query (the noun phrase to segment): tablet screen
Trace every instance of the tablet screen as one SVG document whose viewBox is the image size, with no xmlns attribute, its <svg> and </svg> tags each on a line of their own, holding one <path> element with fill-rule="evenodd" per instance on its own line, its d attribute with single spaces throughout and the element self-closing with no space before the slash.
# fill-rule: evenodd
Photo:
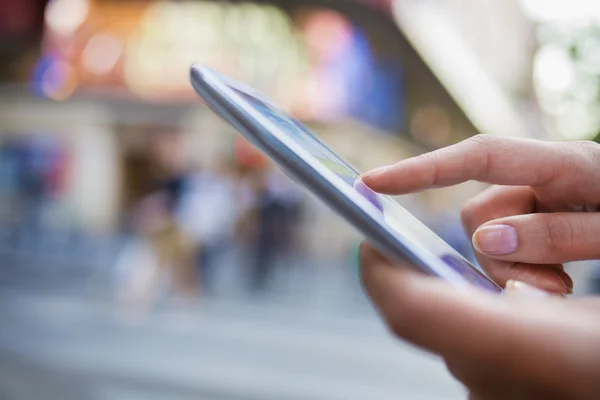
<svg viewBox="0 0 600 400">
<path fill-rule="evenodd" d="M 380 211 L 384 221 L 390 228 L 415 242 L 424 245 L 427 249 L 435 254 L 447 265 L 475 285 L 496 291 L 501 290 L 478 270 L 414 216 L 392 198 L 374 193 L 359 178 L 360 174 L 325 146 L 302 124 L 275 107 L 247 93 L 229 86 L 233 90 L 255 109 L 275 125 L 285 134 L 306 150 L 323 165 L 338 176 L 341 180 L 336 184 L 345 184 L 350 186 L 370 202 Z"/>
</svg>

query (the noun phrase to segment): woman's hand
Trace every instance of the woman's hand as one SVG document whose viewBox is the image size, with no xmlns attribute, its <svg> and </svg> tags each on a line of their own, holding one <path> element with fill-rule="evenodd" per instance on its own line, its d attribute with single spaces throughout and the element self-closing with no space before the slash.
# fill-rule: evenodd
<svg viewBox="0 0 600 400">
<path fill-rule="evenodd" d="M 505 297 L 484 293 L 474 288 L 468 292 L 458 291 L 443 281 L 392 265 L 370 246 L 364 243 L 360 252 L 364 285 L 392 331 L 398 336 L 412 343 L 442 356 L 452 374 L 470 389 L 470 399 L 485 400 L 509 400 L 598 399 L 600 390 L 600 299 L 579 299 L 567 300 L 561 297 L 551 296 L 531 287 L 509 283 Z"/>
<path fill-rule="evenodd" d="M 361 250 L 361 264 L 364 283 L 369 294 L 394 333 L 412 343 L 442 356 L 453 374 L 470 389 L 472 399 L 597 399 L 600 388 L 600 299 L 567 299 L 550 295 L 521 282 L 559 293 L 568 293 L 572 288 L 572 282 L 562 267 L 562 262 L 600 258 L 600 213 L 596 212 L 600 203 L 600 146 L 593 143 L 551 143 L 478 136 L 462 143 L 364 175 L 363 181 L 375 191 L 391 194 L 401 194 L 473 180 L 499 185 L 483 193 L 465 206 L 462 215 L 465 228 L 472 236 L 478 259 L 490 276 L 506 288 L 504 296 L 491 295 L 474 288 L 459 292 L 443 281 L 392 265 L 366 243 Z"/>
<path fill-rule="evenodd" d="M 478 260 L 490 277 L 503 286 L 510 279 L 518 280 L 549 291 L 567 293 L 572 291 L 573 282 L 563 269 L 563 262 L 600 258 L 600 213 L 596 212 L 600 205 L 600 145 L 590 142 L 555 143 L 501 138 L 485 135 L 479 135 L 460 143 L 374 171 L 363 176 L 363 182 L 376 192 L 398 195 L 475 180 L 496 185 L 481 194 L 463 207 L 462 218 L 466 230 L 472 237 Z"/>
</svg>

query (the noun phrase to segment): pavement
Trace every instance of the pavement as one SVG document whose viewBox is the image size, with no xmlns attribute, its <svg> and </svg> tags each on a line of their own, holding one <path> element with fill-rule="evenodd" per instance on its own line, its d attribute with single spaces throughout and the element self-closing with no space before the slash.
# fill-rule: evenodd
<svg viewBox="0 0 600 400">
<path fill-rule="evenodd" d="M 195 399 L 218 400 L 322 400 L 385 399 L 440 400 L 465 399 L 465 391 L 451 377 L 440 360 L 395 339 L 387 332 L 362 294 L 343 284 L 338 272 L 323 272 L 310 284 L 311 290 L 298 284 L 296 290 L 283 290 L 256 297 L 229 294 L 206 299 L 193 308 L 178 308 L 167 303 L 159 307 L 147 318 L 134 323 L 124 318 L 108 297 L 92 296 L 84 289 L 61 290 L 35 289 L 9 284 L 0 287 L 0 399 L 5 400 L 187 400 Z"/>
</svg>

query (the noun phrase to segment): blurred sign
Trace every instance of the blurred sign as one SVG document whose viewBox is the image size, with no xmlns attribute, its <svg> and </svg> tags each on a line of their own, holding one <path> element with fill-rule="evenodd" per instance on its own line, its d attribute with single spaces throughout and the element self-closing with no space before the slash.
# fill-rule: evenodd
<svg viewBox="0 0 600 400">
<path fill-rule="evenodd" d="M 128 41 L 124 56 L 124 68 L 125 80 L 129 88 L 143 96 L 150 96 L 154 93 L 173 91 L 190 92 L 188 73 L 189 65 L 195 61 L 211 66 L 229 75 L 249 83 L 272 95 L 280 97 L 282 93 L 273 93 L 277 88 L 277 82 L 281 80 L 291 81 L 301 78 L 308 62 L 302 43 L 293 30 L 292 23 L 284 12 L 272 6 L 247 3 L 239 5 L 225 5 L 217 3 L 169 3 L 155 3 L 142 18 L 137 34 Z"/>
<path fill-rule="evenodd" d="M 280 93 L 273 93 L 279 82 L 300 79 L 309 62 L 305 49 L 287 14 L 274 6 L 245 3 L 236 5 L 210 2 L 106 2 L 95 4 L 85 0 L 52 0 L 46 16 L 47 31 L 44 52 L 69 64 L 74 70 L 79 87 L 93 87 L 101 89 L 120 87 L 141 97 L 149 99 L 180 98 L 192 98 L 188 68 L 192 62 L 201 62 L 247 82 L 276 97 L 282 97 Z"/>
<path fill-rule="evenodd" d="M 386 65 L 375 60 L 365 33 L 338 12 L 325 9 L 306 10 L 291 15 L 276 6 L 263 3 L 228 3 L 199 1 L 109 2 L 94 3 L 89 0 L 51 0 L 46 16 L 45 56 L 39 63 L 34 79 L 37 91 L 56 100 L 64 99 L 79 88 L 128 93 L 147 100 L 190 100 L 196 98 L 189 82 L 189 66 L 194 62 L 202 63 L 255 87 L 283 108 L 302 118 L 324 121 L 351 115 L 383 127 L 395 128 L 401 125 L 401 72 L 398 65 Z"/>
</svg>

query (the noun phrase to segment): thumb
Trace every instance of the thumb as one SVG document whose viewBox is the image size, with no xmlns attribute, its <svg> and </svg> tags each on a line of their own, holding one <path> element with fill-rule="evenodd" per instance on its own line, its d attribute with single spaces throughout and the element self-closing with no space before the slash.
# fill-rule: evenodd
<svg viewBox="0 0 600 400">
<path fill-rule="evenodd" d="M 478 228 L 473 236 L 473 244 L 476 250 L 490 258 L 507 261 L 537 264 L 557 264 L 572 261 L 584 260 L 600 258 L 600 213 L 540 213 L 508 217 L 490 221 Z"/>
</svg>

